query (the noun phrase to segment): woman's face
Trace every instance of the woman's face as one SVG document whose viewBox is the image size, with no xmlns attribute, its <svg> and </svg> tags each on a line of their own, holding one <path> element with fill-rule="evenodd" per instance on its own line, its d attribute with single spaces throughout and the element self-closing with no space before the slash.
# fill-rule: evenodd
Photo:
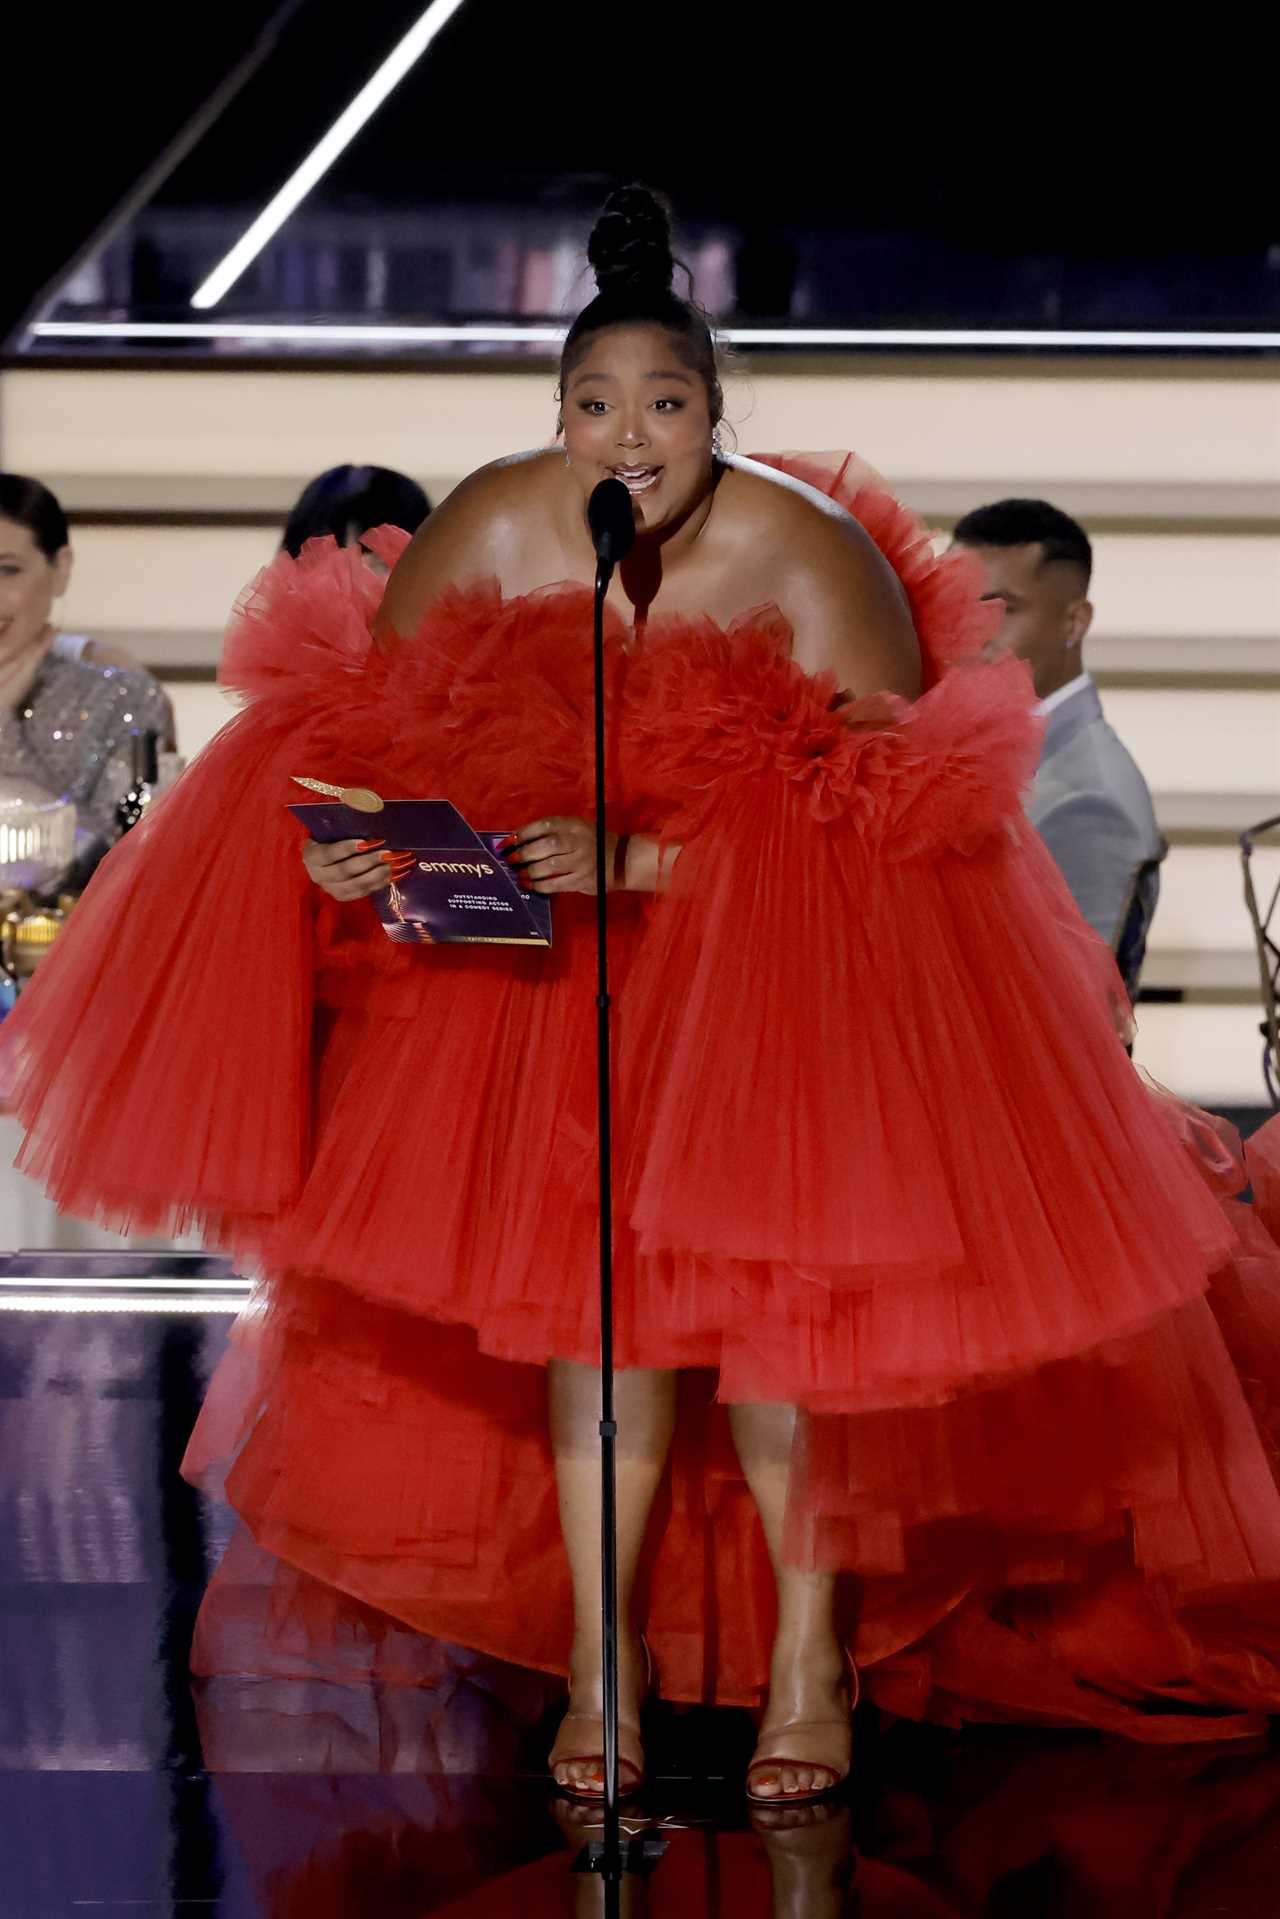
<svg viewBox="0 0 1280 1919">
<path fill-rule="evenodd" d="M 698 372 L 684 365 L 669 333 L 657 325 L 611 327 L 592 337 L 586 354 L 568 377 L 563 394 L 564 439 L 571 466 L 587 497 L 604 478 L 615 477 L 628 487 L 639 531 L 653 532 L 682 519 L 707 493 L 712 473 L 712 422 L 706 384 Z"/>
<path fill-rule="evenodd" d="M 51 561 L 40 549 L 30 529 L 0 516 L 0 664 L 17 660 L 41 642 L 50 623 L 53 604 L 66 588 L 71 568 L 71 550 L 67 546 Z"/>
</svg>

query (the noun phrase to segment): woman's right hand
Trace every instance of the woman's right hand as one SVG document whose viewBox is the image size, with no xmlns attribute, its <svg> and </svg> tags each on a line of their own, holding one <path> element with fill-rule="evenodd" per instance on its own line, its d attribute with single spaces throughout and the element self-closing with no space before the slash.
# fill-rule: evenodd
<svg viewBox="0 0 1280 1919">
<path fill-rule="evenodd" d="M 385 849 L 383 840 L 346 840 L 324 844 L 309 839 L 302 848 L 303 863 L 310 877 L 331 898 L 343 902 L 369 897 L 404 877 L 414 863 L 414 854 Z"/>
</svg>

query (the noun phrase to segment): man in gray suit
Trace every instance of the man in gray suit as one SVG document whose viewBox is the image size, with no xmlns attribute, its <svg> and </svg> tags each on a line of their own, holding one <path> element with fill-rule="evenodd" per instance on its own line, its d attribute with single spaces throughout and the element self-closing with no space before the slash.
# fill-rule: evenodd
<svg viewBox="0 0 1280 1919">
<path fill-rule="evenodd" d="M 1069 516 L 1043 500 L 1009 499 L 971 511 L 955 526 L 955 541 L 975 552 L 985 571 L 985 598 L 1003 604 L 1004 620 L 996 641 L 1029 662 L 1047 725 L 1038 768 L 1027 802 L 1027 811 L 1060 868 L 1082 914 L 1118 956 L 1132 994 L 1158 889 L 1157 863 L 1164 851 L 1147 786 L 1132 757 L 1105 720 L 1096 686 L 1085 668 L 1082 647 L 1093 616 L 1088 596 L 1093 553 L 1086 532 Z"/>
</svg>

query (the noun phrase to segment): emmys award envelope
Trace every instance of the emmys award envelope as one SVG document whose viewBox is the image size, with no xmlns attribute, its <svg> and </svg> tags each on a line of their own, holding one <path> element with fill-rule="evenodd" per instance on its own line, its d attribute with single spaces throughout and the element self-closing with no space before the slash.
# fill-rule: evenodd
<svg viewBox="0 0 1280 1919">
<path fill-rule="evenodd" d="M 294 804 L 288 809 L 301 821 L 313 839 L 325 843 L 378 835 L 388 847 L 415 853 L 416 862 L 405 878 L 371 897 L 388 938 L 397 943 L 494 943 L 549 947 L 552 942 L 551 900 L 523 890 L 497 848 L 505 832 L 473 830 L 453 805 L 444 800 L 385 801 L 375 814 L 336 801 Z"/>
</svg>

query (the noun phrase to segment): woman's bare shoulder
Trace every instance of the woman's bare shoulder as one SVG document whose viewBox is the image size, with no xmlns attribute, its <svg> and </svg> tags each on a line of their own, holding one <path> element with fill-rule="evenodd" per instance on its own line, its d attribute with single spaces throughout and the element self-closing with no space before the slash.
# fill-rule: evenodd
<svg viewBox="0 0 1280 1919">
<path fill-rule="evenodd" d="M 919 650 L 904 590 L 894 570 L 864 528 L 840 504 L 801 480 L 751 460 L 734 460 L 722 481 L 732 538 L 747 565 L 760 574 L 756 598 L 777 603 L 793 630 L 796 661 L 809 672 L 836 670 L 844 686 L 857 693 L 887 688 L 912 698 L 920 689 Z"/>
<path fill-rule="evenodd" d="M 859 554 L 871 565 L 881 558 L 872 539 L 843 506 L 813 486 L 789 473 L 738 455 L 729 462 L 721 483 L 722 504 L 728 507 L 738 537 L 753 545 L 764 537 L 798 542 L 803 550 L 817 555 Z"/>
<path fill-rule="evenodd" d="M 416 630 L 426 610 L 446 589 L 494 578 L 501 584 L 519 567 L 519 559 L 549 508 L 561 457 L 551 448 L 505 456 L 478 469 L 457 484 L 423 524 L 395 567 L 379 612 L 377 627 L 379 634 L 409 636 Z"/>
</svg>

